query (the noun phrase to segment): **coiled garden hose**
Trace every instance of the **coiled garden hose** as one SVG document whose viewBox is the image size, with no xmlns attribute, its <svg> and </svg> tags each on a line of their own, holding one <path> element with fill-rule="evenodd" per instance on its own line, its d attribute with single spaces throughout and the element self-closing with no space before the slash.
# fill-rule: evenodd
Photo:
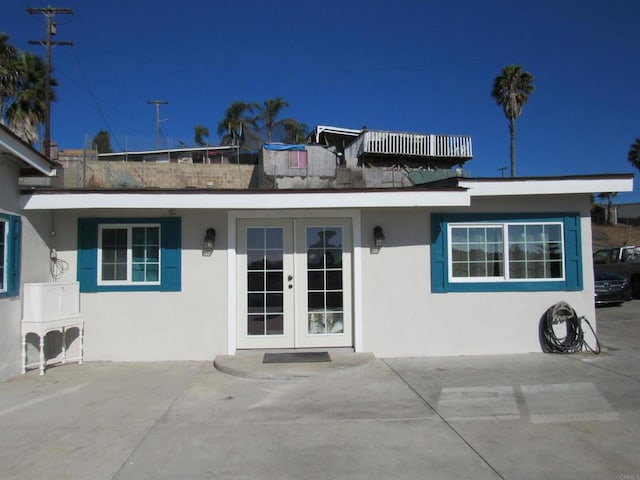
<svg viewBox="0 0 640 480">
<path fill-rule="evenodd" d="M 559 302 L 548 309 L 541 319 L 539 328 L 540 330 L 540 340 L 543 351 L 547 353 L 574 353 L 587 350 L 599 355 L 601 349 L 597 336 L 591 324 L 584 316 L 578 317 L 574 309 L 565 302 Z M 584 331 L 582 327 L 583 321 L 587 324 L 592 333 L 595 340 L 595 346 L 589 345 L 584 338 Z M 553 326 L 565 323 L 566 327 L 566 332 L 565 336 L 559 338 L 554 330 Z"/>
</svg>

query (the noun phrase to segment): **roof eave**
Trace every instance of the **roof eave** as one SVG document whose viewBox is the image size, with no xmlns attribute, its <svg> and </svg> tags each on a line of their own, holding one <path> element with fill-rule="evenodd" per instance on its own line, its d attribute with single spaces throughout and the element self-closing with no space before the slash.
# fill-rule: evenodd
<svg viewBox="0 0 640 480">
<path fill-rule="evenodd" d="M 459 186 L 469 189 L 471 196 L 502 196 L 525 195 L 572 194 L 587 194 L 599 192 L 633 192 L 633 174 L 602 174 L 600 175 L 589 175 L 546 177 L 468 178 L 461 178 L 458 183 Z"/>
<path fill-rule="evenodd" d="M 471 205 L 469 193 L 463 188 L 433 190 L 419 189 L 407 189 L 397 190 L 391 189 L 371 191 L 363 190 L 352 190 L 312 191 L 308 190 L 286 191 L 195 191 L 191 190 L 169 191 L 64 191 L 46 191 L 24 192 L 21 198 L 22 208 L 26 210 L 130 209 L 218 209 L 239 210 L 354 208 L 427 207 L 463 207 Z"/>
<path fill-rule="evenodd" d="M 27 166 L 33 168 L 45 176 L 52 177 L 56 175 L 55 164 L 34 149 L 29 145 L 23 141 L 12 132 L 4 126 L 0 126 L 0 152 L 3 151 Z"/>
</svg>

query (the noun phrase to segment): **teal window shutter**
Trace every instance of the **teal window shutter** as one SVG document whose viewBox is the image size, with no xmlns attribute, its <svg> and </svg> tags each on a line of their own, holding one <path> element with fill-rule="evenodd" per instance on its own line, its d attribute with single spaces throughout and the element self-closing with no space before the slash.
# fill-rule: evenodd
<svg viewBox="0 0 640 480">
<path fill-rule="evenodd" d="M 581 252 L 581 240 L 580 215 L 568 215 L 564 217 L 565 264 L 566 272 L 566 289 L 569 291 L 579 291 L 583 289 L 582 255 Z"/>
<path fill-rule="evenodd" d="M 443 293 L 447 291 L 446 285 L 447 283 L 446 227 L 443 215 L 431 215 L 431 290 L 435 293 Z"/>
<path fill-rule="evenodd" d="M 163 219 L 161 223 L 162 233 L 162 273 L 161 277 L 162 281 L 161 289 L 164 291 L 181 291 L 181 218 L 170 218 L 168 219 Z"/>
<path fill-rule="evenodd" d="M 80 287 L 81 292 L 97 292 L 97 257 L 98 235 L 98 220 L 82 218 L 78 220 L 78 245 L 77 260 L 78 264 L 77 277 Z"/>
<path fill-rule="evenodd" d="M 78 220 L 78 265 L 77 278 L 80 284 L 80 291 L 86 293 L 104 291 L 181 291 L 181 218 L 82 218 Z M 134 285 L 112 286 L 98 285 L 98 226 L 106 224 L 116 224 L 119 223 L 125 224 L 146 223 L 160 223 L 161 235 L 161 271 L 161 285 Z"/>
<path fill-rule="evenodd" d="M 536 291 L 582 291 L 584 287 L 582 257 L 581 218 L 578 213 L 564 213 L 525 213 L 513 214 L 495 213 L 483 214 L 479 213 L 469 214 L 454 213 L 450 214 L 432 214 L 431 219 L 431 291 L 435 293 L 458 292 Z M 563 242 L 565 275 L 563 280 L 541 282 L 525 280 L 521 281 L 487 282 L 461 282 L 449 283 L 448 272 L 449 260 L 448 241 L 448 226 L 450 222 L 465 222 L 484 223 L 499 222 L 503 223 L 562 222 L 564 234 Z"/>
<path fill-rule="evenodd" d="M 21 239 L 21 216 L 10 215 L 8 219 L 9 232 L 8 239 L 7 291 L 6 296 L 15 296 L 19 295 L 20 291 Z"/>
</svg>

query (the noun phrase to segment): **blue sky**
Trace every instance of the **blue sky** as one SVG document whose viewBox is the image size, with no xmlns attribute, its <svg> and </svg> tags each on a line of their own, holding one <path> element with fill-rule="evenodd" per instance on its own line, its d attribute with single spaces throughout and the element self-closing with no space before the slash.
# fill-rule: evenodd
<svg viewBox="0 0 640 480">
<path fill-rule="evenodd" d="M 207 125 L 216 141 L 215 129 L 227 106 L 235 100 L 259 102 L 282 95 L 292 106 L 283 113 L 311 126 L 320 125 L 473 136 L 474 159 L 466 164 L 474 177 L 500 177 L 500 168 L 509 166 L 508 124 L 501 109 L 490 96 L 492 81 L 505 65 L 516 63 L 534 75 L 536 88 L 517 123 L 517 171 L 519 176 L 618 173 L 636 172 L 626 159 L 628 148 L 640 134 L 640 26 L 640 2 L 634 0 L 591 1 L 541 0 L 510 1 L 440 0 L 273 2 L 246 0 L 241 2 L 112 0 L 107 2 L 69 0 L 52 5 L 74 9 L 74 15 L 57 15 L 57 40 L 72 40 L 74 47 L 56 47 L 53 52 L 54 74 L 60 84 L 52 113 L 52 136 L 62 148 L 80 148 L 102 128 L 111 132 L 114 149 L 155 147 L 155 107 L 146 101 L 159 98 L 170 103 L 161 107 L 162 131 L 169 142 L 193 144 L 194 124 Z M 15 47 L 44 55 L 44 48 L 26 43 L 45 36 L 45 17 L 27 14 L 26 6 L 43 7 L 47 4 L 5 0 L 0 5 L 0 31 L 6 31 Z M 640 185 L 636 193 L 620 195 L 618 201 L 640 201 Z"/>
</svg>

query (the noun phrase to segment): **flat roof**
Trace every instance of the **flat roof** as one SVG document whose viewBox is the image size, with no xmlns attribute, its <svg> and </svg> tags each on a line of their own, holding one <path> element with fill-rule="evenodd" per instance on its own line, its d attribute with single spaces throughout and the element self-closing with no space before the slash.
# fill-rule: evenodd
<svg viewBox="0 0 640 480">
<path fill-rule="evenodd" d="M 271 190 L 157 189 L 114 189 L 106 190 L 56 189 L 25 191 L 21 198 L 24 210 L 103 209 L 156 209 L 179 208 L 202 209 L 257 209 L 380 208 L 405 207 L 441 207 L 470 206 L 472 197 L 539 195 L 587 194 L 605 191 L 633 191 L 633 174 L 608 174 L 565 177 L 536 177 L 481 179 L 458 178 L 456 186 L 445 186 L 436 182 L 426 185 L 393 189 Z"/>
</svg>

